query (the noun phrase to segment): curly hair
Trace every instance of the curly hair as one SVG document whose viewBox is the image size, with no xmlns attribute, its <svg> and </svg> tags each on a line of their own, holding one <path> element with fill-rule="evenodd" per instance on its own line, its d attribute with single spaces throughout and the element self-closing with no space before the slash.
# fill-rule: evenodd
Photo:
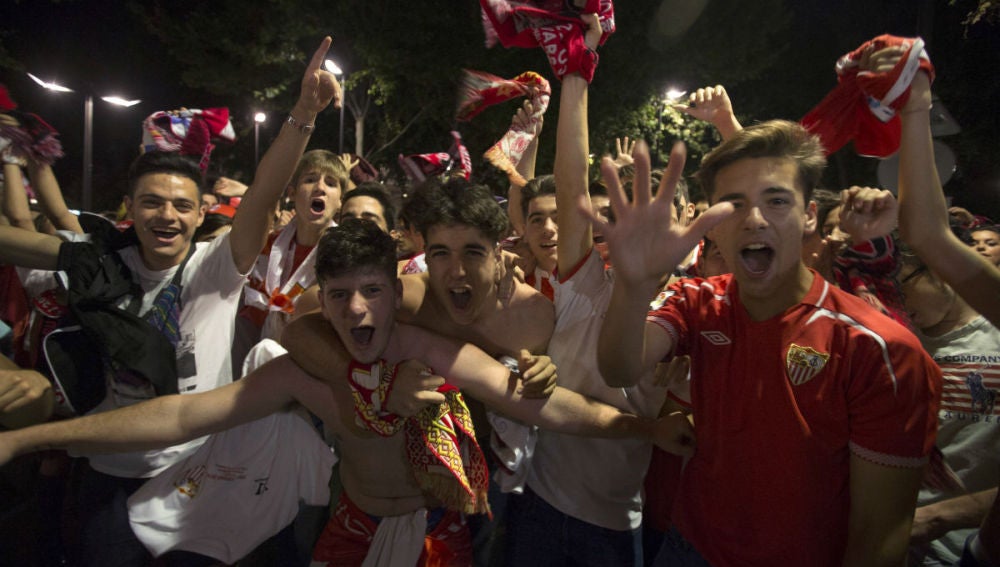
<svg viewBox="0 0 1000 567">
<path fill-rule="evenodd" d="M 451 226 L 456 225 L 466 225 L 477 229 L 493 242 L 500 242 L 509 232 L 509 221 L 507 215 L 493 197 L 492 193 L 486 186 L 473 184 L 461 178 L 454 178 L 443 181 L 437 178 L 429 178 L 418 186 L 403 207 L 403 215 L 405 219 L 416 226 L 426 240 L 429 228 L 439 225 Z"/>
</svg>

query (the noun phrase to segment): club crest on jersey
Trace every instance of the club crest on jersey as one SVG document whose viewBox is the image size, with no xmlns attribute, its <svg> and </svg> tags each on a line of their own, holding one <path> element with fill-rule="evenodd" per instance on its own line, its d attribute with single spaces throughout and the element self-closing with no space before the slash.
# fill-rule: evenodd
<svg viewBox="0 0 1000 567">
<path fill-rule="evenodd" d="M 830 355 L 827 353 L 821 353 L 809 347 L 805 347 L 794 344 L 791 344 L 787 352 L 786 359 L 786 368 L 789 379 L 793 385 L 797 386 L 806 383 L 817 375 L 825 365 L 828 360 Z"/>
<path fill-rule="evenodd" d="M 676 292 L 671 290 L 669 291 L 664 291 L 660 292 L 654 300 L 650 302 L 650 310 L 653 311 L 660 309 L 670 298 L 676 294 Z"/>
</svg>

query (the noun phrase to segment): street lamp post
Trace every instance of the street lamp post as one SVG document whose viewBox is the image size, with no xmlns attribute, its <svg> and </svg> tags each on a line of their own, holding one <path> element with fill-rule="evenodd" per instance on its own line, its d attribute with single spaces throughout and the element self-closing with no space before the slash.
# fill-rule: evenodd
<svg viewBox="0 0 1000 567">
<path fill-rule="evenodd" d="M 93 160 L 93 94 L 86 94 L 84 104 L 84 133 L 81 205 L 83 210 L 90 210 L 92 206 L 92 197 L 93 193 L 92 182 Z M 32 74 L 28 73 L 30 78 L 45 89 L 56 92 L 74 92 L 73 90 L 53 82 L 45 82 Z M 130 100 L 117 96 L 105 96 L 101 99 L 111 104 L 127 108 L 139 104 L 141 100 Z"/>
<path fill-rule="evenodd" d="M 255 169 L 259 161 L 259 128 L 262 123 L 266 121 L 266 114 L 262 112 L 256 112 L 254 116 L 254 159 Z"/>
<path fill-rule="evenodd" d="M 326 69 L 332 73 L 337 77 L 341 78 L 342 94 L 346 98 L 346 93 L 343 88 L 346 82 L 346 73 L 331 59 L 327 59 L 324 64 Z M 346 101 L 341 99 L 341 104 L 339 112 L 339 138 L 338 153 L 343 155 L 344 125 L 344 109 L 346 105 Z"/>
</svg>

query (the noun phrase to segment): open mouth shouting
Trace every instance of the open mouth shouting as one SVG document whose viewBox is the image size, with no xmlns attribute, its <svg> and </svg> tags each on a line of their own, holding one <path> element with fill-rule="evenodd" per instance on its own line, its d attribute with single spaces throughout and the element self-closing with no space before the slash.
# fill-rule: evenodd
<svg viewBox="0 0 1000 567">
<path fill-rule="evenodd" d="M 363 347 L 368 346 L 371 342 L 372 338 L 374 334 L 375 328 L 371 326 L 360 326 L 351 328 L 350 331 L 351 336 L 354 342 Z"/>
<path fill-rule="evenodd" d="M 472 294 L 470 289 L 466 288 L 454 288 L 449 290 L 449 297 L 454 307 L 458 310 L 462 311 L 469 307 L 472 299 Z"/>
<path fill-rule="evenodd" d="M 774 251 L 769 245 L 758 243 L 754 243 L 743 248 L 740 252 L 740 256 L 741 262 L 746 272 L 751 276 L 762 276 L 766 274 L 771 266 L 774 258 Z"/>
</svg>

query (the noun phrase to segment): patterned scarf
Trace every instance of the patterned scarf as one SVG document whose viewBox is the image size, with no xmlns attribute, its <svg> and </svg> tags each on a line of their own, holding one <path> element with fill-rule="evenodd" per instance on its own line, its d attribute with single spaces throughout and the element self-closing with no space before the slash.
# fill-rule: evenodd
<svg viewBox="0 0 1000 567">
<path fill-rule="evenodd" d="M 22 161 L 30 159 L 47 165 L 51 165 L 64 155 L 61 143 L 58 138 L 59 134 L 55 129 L 36 114 L 21 112 L 13 108 L 7 109 L 0 110 L 18 120 L 19 126 L 0 125 L 0 151 L 8 151 L 16 158 Z"/>
<path fill-rule="evenodd" d="M 460 99 L 456 116 L 458 120 L 468 121 L 490 106 L 523 96 L 531 97 L 534 111 L 529 120 L 528 129 L 533 131 L 536 124 L 541 121 L 549 103 L 551 92 L 549 82 L 539 74 L 529 71 L 508 80 L 483 72 L 466 70 L 462 81 Z M 497 143 L 484 153 L 484 157 L 497 168 L 506 173 L 512 184 L 522 186 L 527 182 L 516 170 L 517 164 L 535 136 L 520 125 L 511 127 Z"/>
<path fill-rule="evenodd" d="M 446 396 L 446 403 L 426 408 L 414 417 L 405 418 L 386 412 L 384 406 L 395 378 L 397 366 L 390 367 L 384 360 L 370 365 L 352 361 L 348 373 L 348 381 L 352 389 L 357 425 L 383 436 L 390 436 L 403 429 L 405 435 L 407 458 L 418 484 L 424 491 L 441 501 L 445 507 L 470 514 L 491 513 L 487 499 L 488 483 L 488 471 L 484 456 L 476 440 L 471 416 L 460 391 L 453 386 L 445 385 L 438 390 Z"/>
<path fill-rule="evenodd" d="M 207 169 L 211 153 L 215 147 L 213 141 L 235 142 L 236 136 L 235 131 L 230 121 L 228 107 L 196 109 L 183 108 L 179 110 L 154 112 L 143 121 L 143 151 L 157 151 L 178 152 L 183 155 L 195 156 L 199 161 L 199 166 L 203 172 Z"/>
</svg>

